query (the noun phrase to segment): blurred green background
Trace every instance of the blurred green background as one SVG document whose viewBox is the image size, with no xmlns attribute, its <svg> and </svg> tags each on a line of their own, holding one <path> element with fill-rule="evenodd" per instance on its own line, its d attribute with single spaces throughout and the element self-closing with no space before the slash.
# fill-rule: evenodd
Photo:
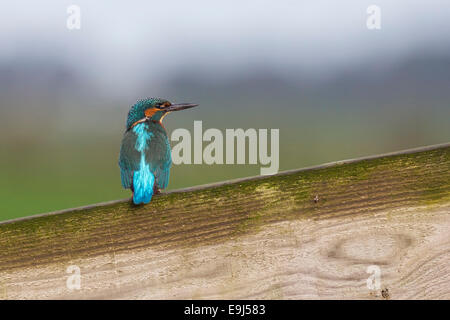
<svg viewBox="0 0 450 320">
<path fill-rule="evenodd" d="M 370 31 L 365 25 L 367 1 L 349 1 L 340 7 L 329 1 L 320 1 L 320 5 L 288 1 L 275 2 L 251 1 L 238 7 L 236 2 L 214 4 L 201 0 L 189 6 L 182 3 L 140 2 L 135 6 L 81 1 L 81 30 L 66 30 L 67 4 L 48 1 L 47 6 L 21 3 L 2 4 L 4 15 L 0 35 L 0 220 L 128 197 L 130 192 L 122 189 L 117 161 L 128 108 L 138 99 L 150 96 L 163 97 L 175 102 L 193 102 L 201 104 L 198 108 L 167 116 L 165 125 L 169 132 L 177 128 L 193 129 L 193 120 L 203 120 L 203 130 L 210 128 L 280 128 L 280 170 L 298 168 L 332 161 L 450 141 L 450 46 L 442 30 L 450 29 L 450 5 L 437 2 L 401 1 L 395 4 L 382 0 L 382 30 Z M 169 190 L 259 174 L 260 165 L 179 165 L 172 168 Z"/>
</svg>

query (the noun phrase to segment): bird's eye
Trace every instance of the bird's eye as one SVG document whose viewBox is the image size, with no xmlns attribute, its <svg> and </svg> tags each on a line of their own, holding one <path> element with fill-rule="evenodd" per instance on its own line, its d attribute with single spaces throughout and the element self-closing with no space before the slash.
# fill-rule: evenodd
<svg viewBox="0 0 450 320">
<path fill-rule="evenodd" d="M 154 106 L 159 109 L 163 109 L 168 107 L 172 105 L 171 104 L 170 102 L 166 102 L 162 103 L 159 103 Z"/>
</svg>

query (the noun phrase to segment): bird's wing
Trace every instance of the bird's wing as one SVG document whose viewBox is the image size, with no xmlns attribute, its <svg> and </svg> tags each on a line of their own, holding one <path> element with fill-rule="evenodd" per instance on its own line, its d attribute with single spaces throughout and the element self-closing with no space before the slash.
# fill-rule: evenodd
<svg viewBox="0 0 450 320">
<path fill-rule="evenodd" d="M 121 173 L 121 179 L 123 188 L 131 188 L 133 177 L 133 172 L 139 170 L 140 156 L 141 158 L 140 152 L 137 151 L 135 147 L 137 138 L 136 134 L 130 130 L 124 133 L 120 150 L 119 161 L 119 165 Z"/>
<path fill-rule="evenodd" d="M 146 153 L 146 162 L 150 163 L 152 172 L 153 172 L 156 178 L 157 185 L 161 190 L 167 187 L 169 180 L 170 168 L 172 163 L 170 143 L 164 128 L 159 124 L 150 123 L 149 125 L 151 130 L 154 134 L 151 139 L 149 143 L 149 147 Z"/>
</svg>

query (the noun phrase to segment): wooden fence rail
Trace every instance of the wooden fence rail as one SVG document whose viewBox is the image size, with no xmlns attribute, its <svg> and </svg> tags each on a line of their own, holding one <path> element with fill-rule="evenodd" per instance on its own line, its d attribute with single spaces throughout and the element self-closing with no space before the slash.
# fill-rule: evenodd
<svg viewBox="0 0 450 320">
<path fill-rule="evenodd" d="M 87 299 L 91 298 L 146 299 L 312 299 L 450 299 L 450 143 L 391 154 L 333 163 L 311 168 L 289 171 L 273 176 L 244 179 L 166 193 L 155 197 L 148 206 L 133 206 L 129 199 L 0 223 L 0 299 Z"/>
</svg>

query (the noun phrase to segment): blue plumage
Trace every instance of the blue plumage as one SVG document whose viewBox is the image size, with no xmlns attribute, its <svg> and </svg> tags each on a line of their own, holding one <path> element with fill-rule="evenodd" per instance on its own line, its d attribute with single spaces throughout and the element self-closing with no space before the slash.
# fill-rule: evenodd
<svg viewBox="0 0 450 320">
<path fill-rule="evenodd" d="M 172 165 L 170 144 L 166 131 L 161 122 L 165 115 L 172 111 L 182 110 L 196 105 L 190 104 L 183 104 L 173 105 L 167 100 L 156 98 L 149 98 L 137 102 L 129 111 L 126 125 L 127 129 L 123 137 L 119 159 L 119 164 L 121 175 L 122 187 L 129 188 L 133 191 L 133 200 L 134 204 L 149 203 L 154 193 L 158 193 L 159 189 L 163 189 L 167 187 L 169 180 L 171 163 Z"/>
<path fill-rule="evenodd" d="M 149 203 L 152 197 L 155 180 L 154 174 L 150 171 L 150 167 L 148 163 L 146 163 L 145 152 L 148 148 L 149 143 L 153 133 L 148 131 L 149 128 L 146 122 L 141 123 L 133 127 L 133 131 L 137 137 L 136 141 L 135 148 L 141 154 L 139 166 L 139 170 L 133 172 L 133 190 L 134 188 L 133 200 L 135 204 L 145 203 Z"/>
<path fill-rule="evenodd" d="M 133 199 L 134 204 L 149 203 L 153 195 L 153 191 L 155 180 L 154 176 L 150 169 L 149 165 L 145 163 L 144 155 L 142 157 L 139 170 L 134 172 L 133 177 L 133 186 L 134 190 Z"/>
</svg>

